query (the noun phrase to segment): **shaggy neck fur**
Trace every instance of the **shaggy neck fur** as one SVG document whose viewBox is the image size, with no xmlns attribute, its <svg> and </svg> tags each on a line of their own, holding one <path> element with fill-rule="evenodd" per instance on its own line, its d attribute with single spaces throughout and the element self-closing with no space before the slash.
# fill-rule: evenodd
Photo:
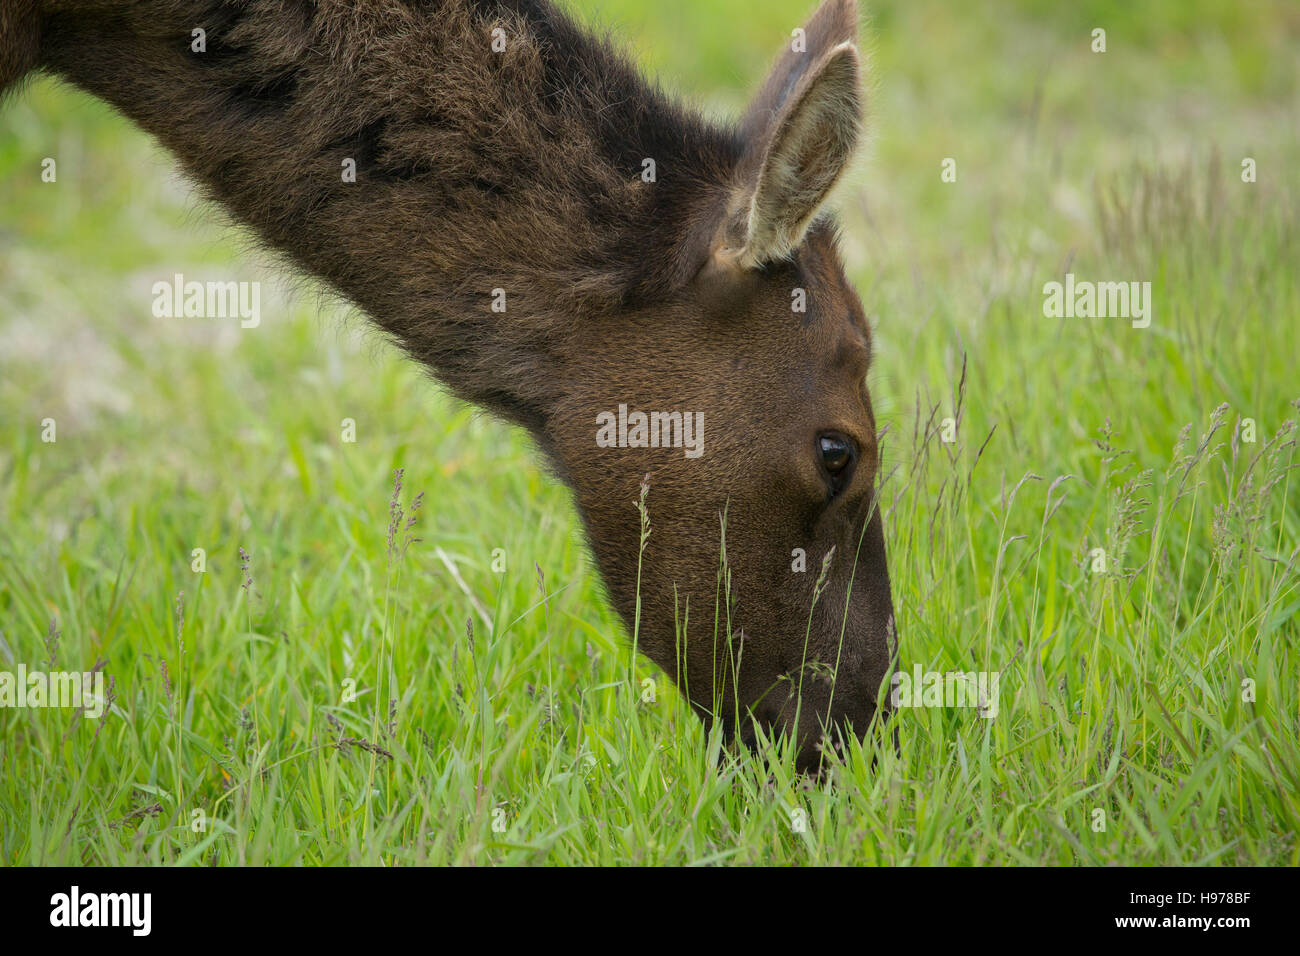
<svg viewBox="0 0 1300 956">
<path fill-rule="evenodd" d="M 676 108 L 608 46 L 583 32 L 543 0 L 204 0 L 49 0 L 41 6 L 41 67 L 112 103 L 169 147 L 206 192 L 274 248 L 364 310 L 399 343 L 461 395 L 537 432 L 544 429 L 554 385 L 547 359 L 582 316 L 602 316 L 669 293 L 689 276 L 701 252 L 680 241 L 732 174 L 740 157 L 737 139 Z M 656 183 L 643 182 L 643 160 L 654 159 Z M 343 181 L 346 160 L 355 161 L 355 182 Z"/>
</svg>

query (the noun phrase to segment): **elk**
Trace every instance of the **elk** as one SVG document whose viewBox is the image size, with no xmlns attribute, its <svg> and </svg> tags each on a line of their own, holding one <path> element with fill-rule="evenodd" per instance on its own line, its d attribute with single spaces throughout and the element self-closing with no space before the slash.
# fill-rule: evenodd
<svg viewBox="0 0 1300 956">
<path fill-rule="evenodd" d="M 720 722 L 728 740 L 754 745 L 758 730 L 791 740 L 801 770 L 819 769 L 825 751 L 885 715 L 897 641 L 877 490 L 881 456 L 867 381 L 871 330 L 837 252 L 837 225 L 822 205 L 852 158 L 864 120 L 856 0 L 826 0 L 788 42 L 746 114 L 733 126 L 708 119 L 668 98 L 607 41 L 592 35 L 544 0 L 6 0 L 0 8 L 0 91 L 36 71 L 53 75 L 107 101 L 170 149 L 193 181 L 268 247 L 351 303 L 459 397 L 527 430 L 552 472 L 570 488 L 608 597 L 643 653 L 664 670 L 705 723 Z M 637 422 L 611 439 L 609 415 L 660 412 L 670 440 L 646 442 Z M 677 414 L 691 416 L 698 455 L 671 446 Z M 643 541 L 642 483 L 651 531 Z"/>
</svg>

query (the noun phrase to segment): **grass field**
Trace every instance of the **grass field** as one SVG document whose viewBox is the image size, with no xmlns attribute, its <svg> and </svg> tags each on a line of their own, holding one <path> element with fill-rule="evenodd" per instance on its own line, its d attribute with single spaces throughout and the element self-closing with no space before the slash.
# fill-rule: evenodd
<svg viewBox="0 0 1300 956">
<path fill-rule="evenodd" d="M 796 777 L 788 760 L 724 754 L 665 681 L 644 701 L 641 680 L 654 677 L 604 603 L 566 490 L 546 476 L 524 436 L 453 402 L 341 307 L 300 291 L 178 179 L 170 158 L 105 106 L 46 80 L 30 85 L 0 110 L 0 668 L 104 669 L 112 710 L 98 722 L 65 710 L 0 708 L 0 861 L 6 864 L 271 863 L 1270 864 L 1300 863 L 1300 480 L 1295 476 L 1300 318 L 1300 9 L 1286 2 L 896 2 L 870 7 L 871 145 L 839 195 L 849 267 L 877 333 L 872 395 L 887 430 L 884 498 L 903 669 L 1000 671 L 997 717 L 941 706 L 898 712 L 899 752 L 870 740 L 818 783 Z M 781 0 L 580 0 L 580 14 L 614 27 L 668 86 L 710 111 L 736 113 L 806 9 Z M 261 325 L 152 317 L 150 284 L 173 274 L 265 280 Z M 1044 283 L 1078 278 L 1152 283 L 1153 320 L 1044 318 Z M 390 548 L 394 471 L 402 468 L 402 519 Z M 41 182 L 43 158 L 57 159 L 57 182 Z M 1091 51 L 1093 28 L 1106 29 L 1106 53 Z"/>
</svg>

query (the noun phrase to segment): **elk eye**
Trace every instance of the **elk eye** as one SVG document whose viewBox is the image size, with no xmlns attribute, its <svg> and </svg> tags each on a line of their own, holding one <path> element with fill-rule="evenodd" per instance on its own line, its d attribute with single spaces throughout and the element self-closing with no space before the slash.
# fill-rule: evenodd
<svg viewBox="0 0 1300 956">
<path fill-rule="evenodd" d="M 830 477 L 836 493 L 840 490 L 851 472 L 851 468 L 856 455 L 854 445 L 847 439 L 837 434 L 819 435 L 818 446 L 821 463 L 826 472 Z"/>
</svg>

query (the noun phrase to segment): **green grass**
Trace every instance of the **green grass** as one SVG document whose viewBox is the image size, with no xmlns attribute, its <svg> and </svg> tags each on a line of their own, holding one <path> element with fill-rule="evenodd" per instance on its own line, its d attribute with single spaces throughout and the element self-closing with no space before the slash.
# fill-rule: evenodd
<svg viewBox="0 0 1300 956">
<path fill-rule="evenodd" d="M 723 754 L 652 666 L 639 659 L 603 601 L 566 490 L 545 477 L 523 436 L 455 404 L 342 311 L 308 296 L 263 303 L 263 326 L 151 318 L 149 283 L 174 272 L 247 279 L 267 274 L 245 239 L 211 219 L 157 148 L 100 104 L 41 81 L 0 111 L 0 666 L 105 667 L 116 693 L 111 715 L 97 722 L 52 709 L 0 709 L 0 861 L 7 863 L 387 863 L 1295 864 L 1300 861 L 1300 691 L 1296 338 L 1300 328 L 1296 8 L 1284 3 L 972 4 L 901 0 L 871 9 L 872 148 L 841 195 L 850 268 L 878 332 L 872 392 L 887 435 L 886 523 L 904 668 L 1001 671 L 999 715 L 933 707 L 899 712 L 899 752 L 870 740 L 819 783 L 798 779 L 789 758 Z M 712 110 L 736 110 L 803 11 L 775 1 L 579 3 L 621 31 L 670 85 Z M 1145 331 L 1116 319 L 1044 319 L 1042 285 L 1070 271 L 1089 280 L 1151 280 L 1156 314 Z M 390 496 L 399 466 L 406 512 L 423 491 L 405 555 L 389 553 Z M 1088 51 L 1092 27 L 1108 29 L 1108 52 Z M 39 182 L 44 156 L 58 158 L 58 183 Z M 940 182 L 942 158 L 957 159 L 958 182 Z M 1240 181 L 1243 156 L 1257 160 L 1258 182 Z M 41 442 L 42 419 L 56 419 L 57 443 Z M 193 548 L 206 550 L 206 573 L 191 571 Z M 344 418 L 356 420 L 356 443 L 340 440 Z M 1239 419 L 1253 419 L 1257 441 L 1240 438 Z M 946 417 L 956 418 L 956 442 L 941 441 Z"/>
</svg>

